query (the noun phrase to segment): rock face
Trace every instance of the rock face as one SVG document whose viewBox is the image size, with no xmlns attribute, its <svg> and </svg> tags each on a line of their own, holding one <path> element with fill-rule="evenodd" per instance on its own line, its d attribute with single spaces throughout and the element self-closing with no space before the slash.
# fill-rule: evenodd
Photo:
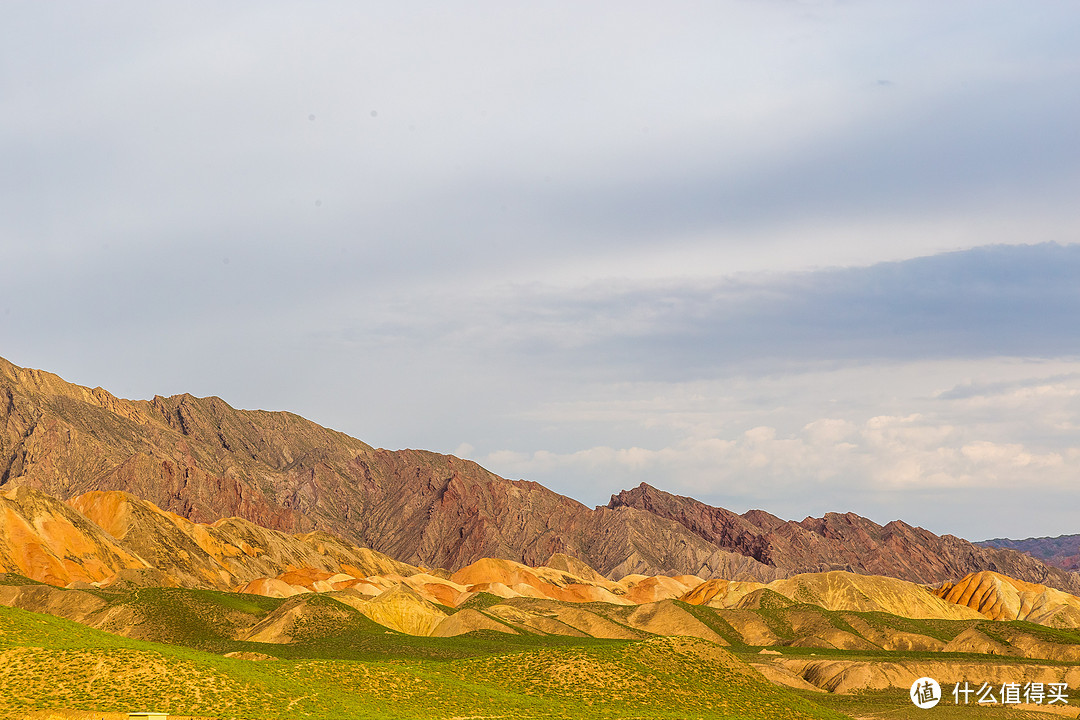
<svg viewBox="0 0 1080 720">
<path fill-rule="evenodd" d="M 0 573 L 12 573 L 55 586 L 86 584 L 199 587 L 227 590 L 268 577 L 282 576 L 284 585 L 311 583 L 343 572 L 354 578 L 375 575 L 403 576 L 418 573 L 420 569 L 320 532 L 292 535 L 260 527 L 241 518 L 226 518 L 211 524 L 198 524 L 160 509 L 148 502 L 119 491 L 86 493 L 65 503 L 30 488 L 17 487 L 0 494 Z"/>
<path fill-rule="evenodd" d="M 982 547 L 951 535 L 938 536 L 900 521 L 893 521 L 883 526 L 852 513 L 840 514 L 830 513 L 821 518 L 807 518 L 800 522 L 786 521 L 759 510 L 739 515 L 725 509 L 713 507 L 692 498 L 669 494 L 643 483 L 639 487 L 613 495 L 608 507 L 638 509 L 676 522 L 717 547 L 741 553 L 778 570 L 784 575 L 841 570 L 871 575 L 881 575 L 922 583 L 938 583 L 983 570 L 992 570 L 1026 581 L 1039 583 L 1074 593 L 1080 592 L 1080 576 L 1047 565 L 1024 554 L 1006 549 Z"/>
<path fill-rule="evenodd" d="M 286 573 L 291 568 L 304 568 L 327 577 L 339 572 L 361 577 L 379 574 L 412 574 L 419 569 L 367 549 L 353 546 L 322 531 L 292 535 L 262 527 L 241 518 L 225 518 L 210 524 L 199 524 L 159 508 L 149 502 L 120 491 L 93 491 L 67 501 L 68 505 L 108 533 L 126 551 L 139 557 L 181 586 L 229 589 L 256 579 Z"/>
<path fill-rule="evenodd" d="M 66 585 L 73 582 L 92 583 L 112 578 L 123 570 L 148 570 L 152 567 L 142 558 L 123 547 L 105 531 L 60 501 L 26 488 L 12 488 L 0 495 L 0 572 L 12 572 L 54 585 Z"/>
<path fill-rule="evenodd" d="M 576 557 L 611 579 L 630 574 L 713 577 L 765 583 L 801 572 L 845 569 L 921 582 L 937 582 L 986 569 L 1073 592 L 1080 592 L 1079 576 L 1055 570 L 1017 552 L 980 548 L 957 538 L 943 537 L 897 522 L 882 527 L 855 515 L 833 515 L 792 524 L 760 511 L 740 515 L 642 486 L 614 497 L 608 507 L 592 509 L 533 482 L 504 480 L 469 460 L 418 450 L 384 451 L 290 413 L 236 410 L 220 399 L 182 395 L 139 402 L 120 399 L 100 388 L 80 387 L 44 371 L 20 368 L 0 358 L 0 488 L 30 487 L 65 501 L 95 491 L 123 491 L 150 502 L 172 517 L 203 524 L 231 516 L 286 535 L 321 532 L 413 565 L 457 570 L 485 557 L 505 558 L 536 568 L 558 554 Z M 155 541 L 139 523 L 150 516 L 128 501 L 127 532 L 150 555 Z M 170 539 L 182 550 L 199 540 L 177 519 Z M 106 527 L 121 520 L 97 516 Z M 192 572 L 218 572 L 218 564 Z M 239 535 L 254 531 L 236 526 Z"/>
</svg>

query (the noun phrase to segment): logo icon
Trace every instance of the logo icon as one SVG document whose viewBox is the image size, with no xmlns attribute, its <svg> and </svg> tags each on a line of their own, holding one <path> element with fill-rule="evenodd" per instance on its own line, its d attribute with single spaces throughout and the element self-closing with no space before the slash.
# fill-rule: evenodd
<svg viewBox="0 0 1080 720">
<path fill-rule="evenodd" d="M 913 703 L 920 709 L 927 709 L 932 708 L 938 704 L 941 698 L 941 689 L 939 684 L 935 679 L 928 677 L 921 677 L 914 681 L 910 690 L 910 697 Z"/>
</svg>

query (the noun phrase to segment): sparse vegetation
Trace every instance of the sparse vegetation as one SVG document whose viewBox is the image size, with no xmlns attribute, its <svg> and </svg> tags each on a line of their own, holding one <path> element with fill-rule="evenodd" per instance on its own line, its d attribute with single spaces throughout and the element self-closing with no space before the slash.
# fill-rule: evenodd
<svg viewBox="0 0 1080 720">
<path fill-rule="evenodd" d="M 151 707 L 175 714 L 276 720 L 290 718 L 449 718 L 453 717 L 578 718 L 842 718 L 839 714 L 769 683 L 714 644 L 690 638 L 659 638 L 637 642 L 541 637 L 495 638 L 499 633 L 443 639 L 391 637 L 403 653 L 390 660 L 385 646 L 375 648 L 380 660 L 301 657 L 337 648 L 345 655 L 360 653 L 341 644 L 342 635 L 322 647 L 315 643 L 281 646 L 285 660 L 257 662 L 228 658 L 185 647 L 160 644 L 108 634 L 53 617 L 0 606 L 0 691 L 7 700 L 0 717 L 17 719 L 33 709 L 58 708 L 112 712 Z M 354 628 L 352 638 L 358 640 L 362 632 Z"/>
<path fill-rule="evenodd" d="M 305 596 L 287 600 L 204 590 L 145 588 L 103 593 L 113 614 L 125 613 L 139 639 L 106 633 L 54 617 L 0 606 L 0 718 L 22 718 L 32 711 L 53 708 L 105 712 L 152 708 L 182 715 L 278 720 L 336 718 L 450 718 L 473 717 L 556 718 L 793 718 L 896 717 L 911 709 L 904 690 L 852 695 L 795 692 L 768 682 L 747 664 L 776 661 L 943 662 L 1055 666 L 1058 661 L 929 651 L 848 650 L 794 645 L 797 639 L 825 628 L 859 636 L 858 628 L 922 635 L 945 643 L 972 626 L 1003 642 L 1021 635 L 1070 647 L 1080 642 L 1077 633 L 1017 622 L 917 620 L 880 613 L 834 612 L 813 605 L 761 603 L 758 609 L 733 611 L 675 603 L 730 644 L 728 651 L 697 638 L 649 636 L 642 640 L 614 640 L 525 632 L 510 634 L 484 630 L 450 638 L 416 637 L 388 630 L 331 597 Z M 289 643 L 257 643 L 233 639 L 237 630 L 302 602 L 305 606 Z M 732 612 L 754 615 L 780 638 L 761 656 L 762 646 L 748 645 L 726 616 Z M 618 623 L 629 608 L 588 603 L 578 605 Z M 984 717 L 989 709 L 944 708 L 935 717 Z M 476 596 L 473 610 L 506 602 L 493 596 Z M 227 652 L 274 658 L 264 662 L 224 657 Z M 1021 718 L 1022 714 L 996 707 L 994 717 Z"/>
</svg>

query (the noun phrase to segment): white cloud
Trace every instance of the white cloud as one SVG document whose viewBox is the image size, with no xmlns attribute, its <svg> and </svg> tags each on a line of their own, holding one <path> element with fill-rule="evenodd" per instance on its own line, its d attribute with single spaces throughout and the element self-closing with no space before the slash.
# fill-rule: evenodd
<svg viewBox="0 0 1080 720">
<path fill-rule="evenodd" d="M 621 385 L 607 403 L 599 398 L 548 406 L 544 420 L 565 427 L 570 437 L 592 435 L 588 428 L 620 420 L 667 433 L 667 443 L 630 446 L 601 445 L 563 451 L 489 452 L 480 460 L 496 471 L 540 480 L 556 488 L 591 487 L 591 502 L 602 503 L 608 494 L 643 481 L 738 510 L 756 507 L 796 517 L 811 513 L 854 510 L 875 516 L 882 522 L 898 518 L 977 538 L 1001 535 L 997 528 L 1028 526 L 1030 533 L 1070 530 L 1060 508 L 1047 514 L 1036 497 L 1073 493 L 1080 468 L 1080 436 L 1072 429 L 1052 437 L 1028 431 L 1056 413 L 1080 386 L 1080 375 L 1052 383 L 1024 373 L 1041 366 L 1005 360 L 983 364 L 978 373 L 985 383 L 998 383 L 1001 389 L 991 394 L 1006 399 L 1009 412 L 988 417 L 984 406 L 967 396 L 954 397 L 934 389 L 951 363 L 919 363 L 881 368 L 838 369 L 800 382 L 799 376 L 751 381 L 749 386 L 767 397 L 775 391 L 788 402 L 782 411 L 767 400 L 759 407 L 747 401 L 755 392 L 735 381 L 673 385 L 667 393 L 654 383 L 640 388 Z M 820 393 L 827 386 L 845 393 L 828 401 L 832 415 L 806 419 L 823 405 Z M 864 409 L 891 405 L 902 411 L 886 415 L 864 413 Z M 1068 422 L 1080 424 L 1080 405 L 1073 404 L 1065 416 Z M 1072 367 L 1066 363 L 1042 368 L 1052 375 Z M 712 392 L 727 398 L 707 409 Z M 963 508 L 988 505 L 978 513 L 959 511 Z M 883 374 L 893 379 L 886 387 L 876 382 Z M 1054 520 L 1035 520 L 1040 512 Z M 754 422 L 771 418 L 776 425 Z M 767 389 L 773 381 L 784 388 Z"/>
</svg>

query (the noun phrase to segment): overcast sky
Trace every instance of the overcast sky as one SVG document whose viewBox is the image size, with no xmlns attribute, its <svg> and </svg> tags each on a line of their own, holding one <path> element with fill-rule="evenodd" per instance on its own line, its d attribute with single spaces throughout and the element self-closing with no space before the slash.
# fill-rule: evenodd
<svg viewBox="0 0 1080 720">
<path fill-rule="evenodd" d="M 759 507 L 789 519 L 852 510 L 882 523 L 895 519 L 973 540 L 1080 532 L 1080 55 L 1080 5 L 1068 2 L 793 1 L 652 2 L 286 3 L 7 2 L 0 37 L 0 356 L 132 399 L 185 392 L 220 396 L 236 407 L 292 411 L 385 448 L 416 447 L 468 456 L 503 476 L 536 480 L 591 505 L 641 481 L 738 511 Z"/>
</svg>

